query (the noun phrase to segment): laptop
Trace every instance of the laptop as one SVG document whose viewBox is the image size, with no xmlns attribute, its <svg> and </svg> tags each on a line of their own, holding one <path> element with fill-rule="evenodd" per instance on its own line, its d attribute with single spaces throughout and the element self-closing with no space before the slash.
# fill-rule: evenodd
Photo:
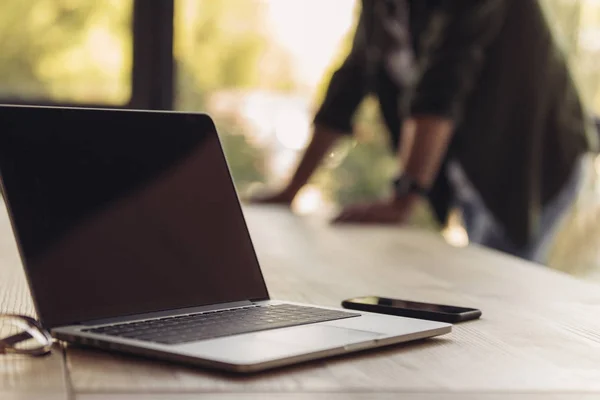
<svg viewBox="0 0 600 400">
<path fill-rule="evenodd" d="M 300 362 L 450 333 L 450 324 L 272 300 L 266 287 L 215 126 L 208 115 L 183 113 L 16 106 L 0 106 L 0 170 L 4 197 L 40 322 L 59 340 L 102 349 L 235 372 L 254 372 Z"/>
</svg>

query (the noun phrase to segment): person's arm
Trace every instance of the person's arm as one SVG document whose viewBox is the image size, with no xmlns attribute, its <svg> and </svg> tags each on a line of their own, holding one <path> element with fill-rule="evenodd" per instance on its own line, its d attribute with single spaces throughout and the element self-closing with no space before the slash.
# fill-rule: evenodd
<svg viewBox="0 0 600 400">
<path fill-rule="evenodd" d="M 340 67 L 334 73 L 329 83 L 325 98 L 314 119 L 313 135 L 290 180 L 282 189 L 274 193 L 258 194 L 249 198 L 251 203 L 291 205 L 297 194 L 309 180 L 337 139 L 352 133 L 352 121 L 353 115 L 367 93 L 366 81 L 367 77 L 366 39 L 364 35 L 366 20 L 362 12 L 350 52 Z"/>
<path fill-rule="evenodd" d="M 424 188 L 430 188 L 437 174 L 451 138 L 454 127 L 453 122 L 445 117 L 418 117 L 405 122 L 403 129 L 402 139 L 399 152 L 403 155 L 401 159 L 406 160 L 402 171 Z M 382 224 L 402 222 L 409 216 L 415 205 L 420 199 L 419 194 L 408 194 L 400 197 L 393 195 L 389 198 L 376 202 L 351 206 L 346 208 L 334 219 L 334 223 L 375 223 Z"/>
<path fill-rule="evenodd" d="M 411 121 L 412 126 L 406 127 L 405 131 L 406 139 L 402 141 L 407 147 L 399 151 L 407 154 L 404 158 L 403 172 L 412 178 L 422 187 L 427 189 L 431 187 L 437 175 L 451 139 L 454 128 L 454 124 L 452 120 L 444 117 L 432 116 L 424 116 L 420 117 L 414 117 Z"/>
<path fill-rule="evenodd" d="M 404 158 L 404 172 L 426 188 L 430 188 L 437 176 L 439 168 L 446 153 L 455 125 L 459 123 L 466 99 L 477 80 L 484 61 L 487 48 L 496 37 L 503 23 L 508 0 L 462 0 L 447 2 L 440 14 L 438 23 L 444 25 L 442 29 L 438 29 L 424 66 L 424 71 L 414 92 L 410 112 L 415 123 L 414 136 L 409 150 L 405 149 L 409 156 Z"/>
</svg>

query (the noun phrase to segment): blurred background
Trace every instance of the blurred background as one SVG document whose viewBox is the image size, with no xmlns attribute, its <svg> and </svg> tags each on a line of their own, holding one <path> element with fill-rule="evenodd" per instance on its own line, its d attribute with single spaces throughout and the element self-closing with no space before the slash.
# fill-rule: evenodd
<svg viewBox="0 0 600 400">
<path fill-rule="evenodd" d="M 313 113 L 322 98 L 330 76 L 349 50 L 359 4 L 358 0 L 163 0 L 156 2 L 137 0 L 1 0 L 0 5 L 0 102 L 9 103 L 77 105 L 153 109 L 167 109 L 208 112 L 215 119 L 237 188 L 242 193 L 280 184 L 287 178 L 309 139 Z M 335 148 L 325 164 L 295 201 L 294 211 L 303 214 L 313 214 L 338 206 L 379 197 L 387 190 L 396 166 L 380 121 L 376 100 L 367 98 L 356 118 L 356 135 Z M 574 74 L 589 108 L 600 116 L 600 0 L 542 0 L 556 34 L 571 63 Z M 600 218 L 597 222 L 581 229 L 582 221 L 569 221 L 577 235 L 566 235 L 554 252 L 553 267 L 600 281 Z M 429 229 L 442 229 L 446 239 L 454 245 L 465 245 L 467 241 L 457 216 L 452 218 L 448 227 L 437 227 L 424 205 L 412 222 Z"/>
</svg>

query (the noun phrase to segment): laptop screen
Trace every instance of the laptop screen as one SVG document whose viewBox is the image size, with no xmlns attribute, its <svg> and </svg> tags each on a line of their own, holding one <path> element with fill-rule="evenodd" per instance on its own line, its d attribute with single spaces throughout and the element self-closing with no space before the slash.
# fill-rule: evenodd
<svg viewBox="0 0 600 400">
<path fill-rule="evenodd" d="M 38 313 L 45 326 L 51 327 L 104 318 L 253 299 L 266 299 L 268 295 L 213 123 L 208 116 L 191 114 L 0 106 L 0 165 L 5 197 Z"/>
</svg>

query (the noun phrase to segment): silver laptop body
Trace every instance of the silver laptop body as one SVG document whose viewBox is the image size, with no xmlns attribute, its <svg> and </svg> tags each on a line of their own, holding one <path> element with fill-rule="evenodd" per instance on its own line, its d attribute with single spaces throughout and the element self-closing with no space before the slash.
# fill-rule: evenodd
<svg viewBox="0 0 600 400">
<path fill-rule="evenodd" d="M 199 114 L 41 107 L 0 106 L 0 169 L 4 197 L 39 318 L 58 340 L 160 359 L 237 372 L 254 372 L 300 362 L 450 333 L 450 324 L 275 301 L 269 297 L 213 122 L 208 116 Z"/>
</svg>

